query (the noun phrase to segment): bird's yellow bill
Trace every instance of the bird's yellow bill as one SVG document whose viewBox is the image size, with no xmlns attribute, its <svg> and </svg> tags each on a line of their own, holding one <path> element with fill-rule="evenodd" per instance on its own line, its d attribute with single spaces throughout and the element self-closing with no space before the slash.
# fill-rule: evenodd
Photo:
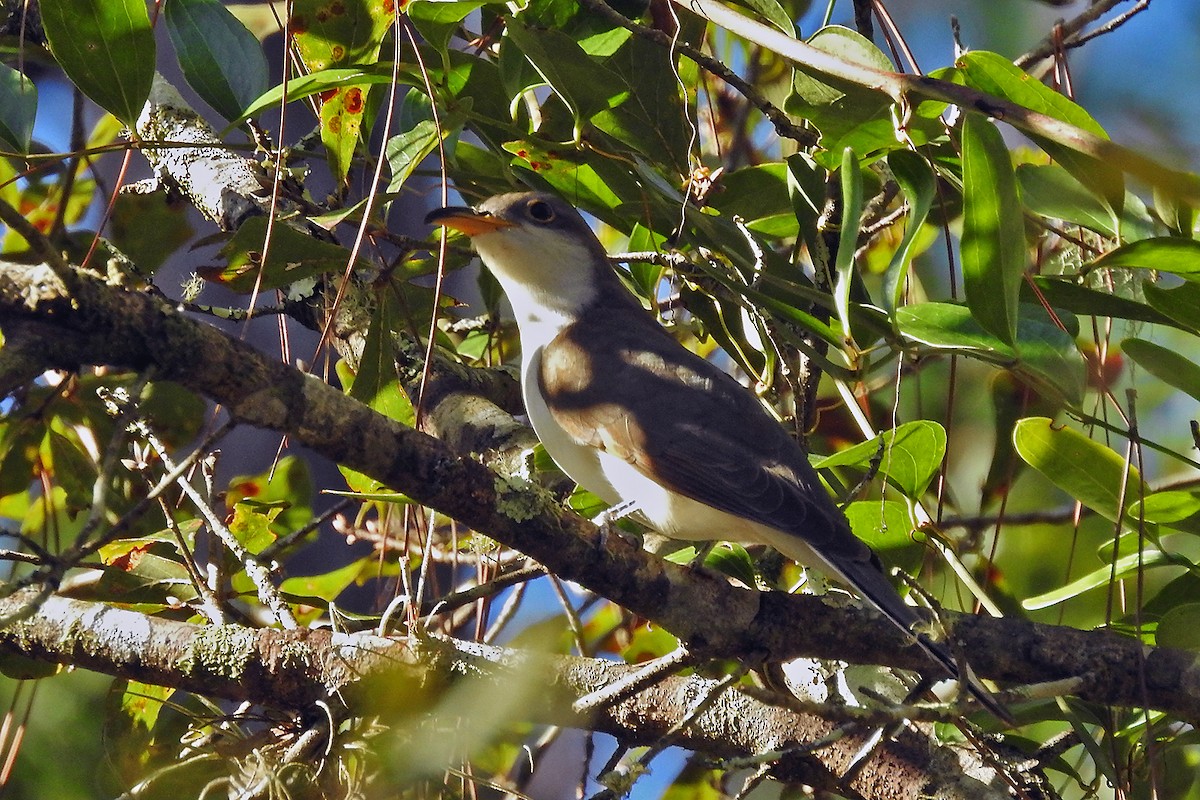
<svg viewBox="0 0 1200 800">
<path fill-rule="evenodd" d="M 425 218 L 425 223 L 442 226 L 459 231 L 469 236 L 474 236 L 495 231 L 503 228 L 512 227 L 512 223 L 486 213 L 482 213 L 467 207 L 445 207 L 430 212 Z"/>
</svg>

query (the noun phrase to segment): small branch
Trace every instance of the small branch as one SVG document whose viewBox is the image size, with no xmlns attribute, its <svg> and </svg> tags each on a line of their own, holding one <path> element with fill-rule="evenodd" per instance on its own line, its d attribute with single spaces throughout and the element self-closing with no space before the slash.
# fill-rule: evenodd
<svg viewBox="0 0 1200 800">
<path fill-rule="evenodd" d="M 1098 20 L 1118 5 L 1128 0 L 1094 0 L 1079 14 L 1070 20 L 1057 22 L 1054 31 L 1035 47 L 1015 60 L 1015 64 L 1023 69 L 1028 69 L 1044 59 L 1051 57 L 1060 49 L 1069 49 L 1078 47 L 1092 39 L 1115 30 L 1135 15 L 1149 7 L 1149 0 L 1138 0 L 1135 7 L 1123 13 L 1109 22 L 1088 33 L 1082 33 L 1085 27 Z"/>
<path fill-rule="evenodd" d="M 930 668 L 926 657 L 879 614 L 860 608 L 836 605 L 820 598 L 738 588 L 712 572 L 682 568 L 659 559 L 617 536 L 602 544 L 599 529 L 558 505 L 547 493 L 526 481 L 506 478 L 426 435 L 400 425 L 317 379 L 280 362 L 152 297 L 83 279 L 78 297 L 43 294 L 32 307 L 26 303 L 29 277 L 40 274 L 30 265 L 0 263 L 0 321 L 6 337 L 38 331 L 46 342 L 47 367 L 77 369 L 84 364 L 104 364 L 142 370 L 154 366 L 158 378 L 175 380 L 225 406 L 232 420 L 282 432 L 328 459 L 357 470 L 537 560 L 557 576 L 574 581 L 669 630 L 702 657 L 800 656 L 889 665 L 918 671 Z M 979 676 L 1015 683 L 1037 683 L 1078 677 L 1080 697 L 1105 704 L 1149 707 L 1200 718 L 1200 664 L 1191 653 L 1152 647 L 1115 633 L 1037 624 L 1014 618 L 989 619 L 945 613 L 952 646 L 971 656 L 971 666 Z M 1143 696 L 1140 674 L 1154 676 Z"/>
<path fill-rule="evenodd" d="M 790 37 L 775 29 L 733 11 L 715 0 L 670 0 L 681 6 L 702 15 L 731 32 L 770 50 L 820 76 L 884 93 L 903 106 L 911 107 L 921 100 L 938 100 L 993 117 L 1029 135 L 1044 138 L 1099 161 L 1108 163 L 1146 182 L 1180 197 L 1194 200 L 1200 198 L 1200 177 L 1171 169 L 1126 147 L 1073 125 L 983 92 L 924 76 L 890 72 L 851 62 Z"/>
</svg>

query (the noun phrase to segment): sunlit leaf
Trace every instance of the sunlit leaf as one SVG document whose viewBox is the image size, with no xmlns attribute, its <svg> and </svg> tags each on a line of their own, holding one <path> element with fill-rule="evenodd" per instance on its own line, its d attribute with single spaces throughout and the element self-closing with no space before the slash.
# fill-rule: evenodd
<svg viewBox="0 0 1200 800">
<path fill-rule="evenodd" d="M 305 279 L 331 272 L 345 272 L 350 252 L 341 246 L 316 240 L 312 237 L 284 225 L 274 225 L 269 248 L 265 245 L 267 218 L 260 216 L 248 218 L 220 252 L 227 260 L 226 267 L 200 268 L 196 272 L 206 279 L 221 284 L 238 293 L 249 293 L 257 286 L 259 291 L 281 288 Z M 261 261 L 266 246 L 267 262 Z"/>
<path fill-rule="evenodd" d="M 1108 138 L 1103 128 L 1078 104 L 1024 72 L 1009 59 L 995 53 L 984 51 L 971 51 L 961 55 L 955 65 L 967 85 L 1080 128 L 1102 138 Z M 1045 137 L 1029 134 L 1032 139 L 1063 167 L 1107 205 L 1114 220 L 1121 217 L 1125 195 L 1123 174 L 1116 168 Z"/>
<path fill-rule="evenodd" d="M 1110 521 L 1118 520 L 1122 496 L 1127 506 L 1138 494 L 1139 472 L 1118 453 L 1070 428 L 1057 426 L 1048 418 L 1030 417 L 1020 421 L 1013 430 L 1013 440 L 1019 455 L 1054 484 L 1087 507 Z"/>
<path fill-rule="evenodd" d="M 931 209 L 935 193 L 935 184 L 933 174 L 924 158 L 909 150 L 896 150 L 888 155 L 888 165 L 908 204 L 908 212 L 905 217 L 905 232 L 900 244 L 893 255 L 885 273 L 883 300 L 889 310 L 893 310 L 901 305 L 909 267 L 914 256 L 917 237 Z"/>
<path fill-rule="evenodd" d="M 1087 265 L 1087 271 L 1105 268 L 1142 268 L 1172 273 L 1189 280 L 1200 280 L 1200 241 L 1171 237 L 1159 237 L 1132 242 L 1104 254 Z"/>
<path fill-rule="evenodd" d="M 1015 349 L 983 329 L 970 311 L 962 306 L 945 303 L 919 303 L 897 309 L 896 322 L 901 334 L 907 339 L 941 352 L 955 352 L 1012 369 L 1025 379 L 1045 390 L 1059 395 L 1073 403 L 1082 398 L 1086 366 L 1073 338 L 1078 329 L 1076 320 L 1064 311 L 1057 316 L 1069 331 L 1061 330 L 1040 307 L 1021 305 Z"/>
<path fill-rule="evenodd" d="M 1130 338 L 1121 343 L 1121 350 L 1147 371 L 1164 382 L 1200 400 L 1200 367 L 1193 358 L 1189 358 L 1176 351 L 1142 339 Z"/>
<path fill-rule="evenodd" d="M 983 328 L 1007 344 L 1013 344 L 1016 334 L 1018 301 L 1021 279 L 1028 261 L 1023 218 L 1009 152 L 999 132 L 991 122 L 978 114 L 967 114 L 962 127 L 963 223 L 961 254 L 964 289 L 968 306 Z"/>
<path fill-rule="evenodd" d="M 865 469 L 878 455 L 881 459 L 880 474 L 886 476 L 907 498 L 920 499 L 937 473 L 945 455 L 946 435 L 941 425 L 933 421 L 919 420 L 903 424 L 872 439 L 819 460 L 813 465 L 818 468 L 841 466 L 854 466 Z"/>
<path fill-rule="evenodd" d="M 140 113 L 150 93 L 156 62 L 155 42 L 144 0 L 43 0 L 40 4 L 41 19 L 53 54 L 73 84 L 92 100 L 131 127 Z"/>
</svg>

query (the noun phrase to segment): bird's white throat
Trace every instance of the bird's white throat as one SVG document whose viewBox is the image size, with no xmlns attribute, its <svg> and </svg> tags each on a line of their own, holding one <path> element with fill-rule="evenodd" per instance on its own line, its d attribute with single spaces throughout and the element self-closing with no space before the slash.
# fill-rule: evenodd
<svg viewBox="0 0 1200 800">
<path fill-rule="evenodd" d="M 512 306 L 520 331 L 523 352 L 531 353 L 549 342 L 565 327 L 575 320 L 596 296 L 595 276 L 592 270 L 593 252 L 570 237 L 555 231 L 517 226 L 475 236 L 473 242 L 479 255 L 500 283 Z"/>
</svg>

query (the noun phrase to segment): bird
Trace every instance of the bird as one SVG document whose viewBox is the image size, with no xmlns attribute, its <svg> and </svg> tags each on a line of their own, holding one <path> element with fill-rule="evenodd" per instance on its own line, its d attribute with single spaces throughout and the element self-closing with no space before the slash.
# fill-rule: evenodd
<svg viewBox="0 0 1200 800">
<path fill-rule="evenodd" d="M 722 540 L 769 545 L 787 557 L 846 584 L 916 641 L 953 678 L 965 679 L 967 690 L 1003 721 L 1012 717 L 944 645 L 919 630 L 924 621 L 889 582 L 875 553 L 852 533 L 847 519 L 823 485 L 801 446 L 743 385 L 719 367 L 684 347 L 648 312 L 611 267 L 605 249 L 578 210 L 555 194 L 528 191 L 495 195 L 475 207 L 449 206 L 429 212 L 424 222 L 464 232 L 509 299 L 517 323 L 522 357 L 521 382 L 528 419 L 548 454 L 571 479 L 614 507 L 633 508 L 658 532 L 674 539 L 699 542 Z"/>
</svg>

